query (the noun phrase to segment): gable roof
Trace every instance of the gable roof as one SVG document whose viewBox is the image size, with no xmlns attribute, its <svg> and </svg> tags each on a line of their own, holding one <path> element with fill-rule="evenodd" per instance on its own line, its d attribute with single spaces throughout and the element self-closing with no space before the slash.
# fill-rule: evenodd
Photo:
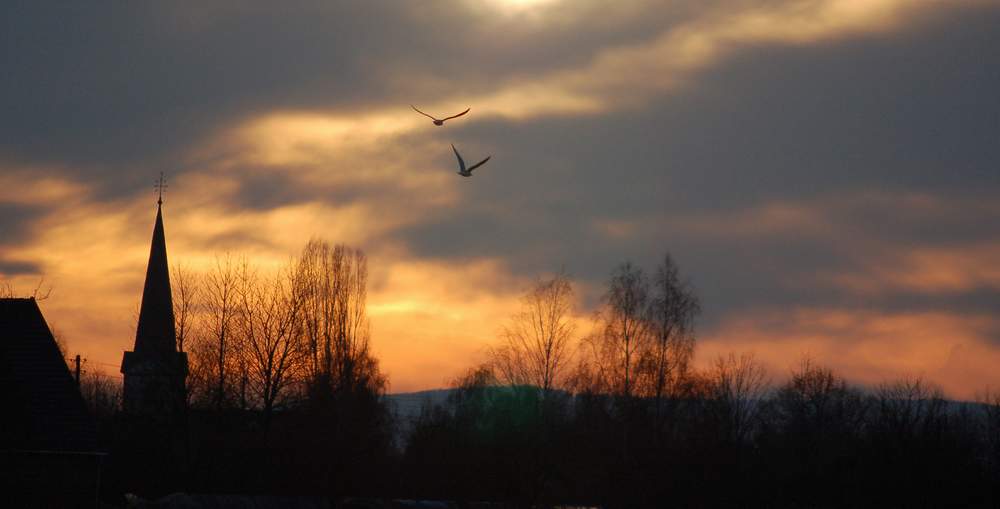
<svg viewBox="0 0 1000 509">
<path fill-rule="evenodd" d="M 0 450 L 12 450 L 92 452 L 97 450 L 95 425 L 87 410 L 79 390 L 68 369 L 60 351 L 35 300 L 31 298 L 1 298 L 0 303 L 0 406 L 3 410 L 4 418 L 0 420 Z"/>
</svg>

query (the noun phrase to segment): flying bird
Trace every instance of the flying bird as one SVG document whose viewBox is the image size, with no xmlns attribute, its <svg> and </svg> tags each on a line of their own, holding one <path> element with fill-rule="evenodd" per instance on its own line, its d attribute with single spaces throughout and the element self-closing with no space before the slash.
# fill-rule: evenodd
<svg viewBox="0 0 1000 509">
<path fill-rule="evenodd" d="M 466 169 L 466 165 L 463 159 L 452 143 L 453 150 L 458 160 L 460 168 L 458 174 L 464 177 L 472 177 L 472 171 L 486 163 L 493 156 L 489 156 L 477 163 Z"/>
<path fill-rule="evenodd" d="M 469 112 L 472 108 L 469 108 L 462 112 L 458 114 L 444 118 L 445 119 L 438 119 L 426 113 L 421 111 L 411 104 L 411 108 L 412 108 L 419 113 L 432 119 L 434 125 L 439 126 L 443 125 L 445 121 L 459 117 L 464 115 Z"/>
</svg>

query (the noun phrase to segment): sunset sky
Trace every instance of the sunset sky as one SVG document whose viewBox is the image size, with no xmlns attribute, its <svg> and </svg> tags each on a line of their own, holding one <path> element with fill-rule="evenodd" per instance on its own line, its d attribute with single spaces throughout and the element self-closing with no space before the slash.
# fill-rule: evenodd
<svg viewBox="0 0 1000 509">
<path fill-rule="evenodd" d="M 441 386 L 481 357 L 534 278 L 564 269 L 576 280 L 580 336 L 586 334 L 603 286 L 614 266 L 628 259 L 650 271 L 666 251 L 672 254 L 702 300 L 696 359 L 702 366 L 719 353 L 753 351 L 779 380 L 806 354 L 864 385 L 903 375 L 925 375 L 953 397 L 970 398 L 1000 378 L 1000 1 L 862 0 L 649 1 L 531 0 L 366 1 L 83 4 L 51 9 L 39 1 L 0 4 L 0 278 L 29 293 L 42 276 L 53 291 L 41 310 L 74 352 L 116 374 L 123 350 L 131 348 L 156 205 L 152 184 L 162 170 L 170 181 L 163 209 L 170 263 L 200 270 L 227 251 L 271 268 L 287 261 L 313 236 L 362 248 L 370 257 L 369 307 L 375 348 L 395 393 Z M 472 162 L 494 156 L 473 178 L 458 177 L 451 142 Z M 471 107 L 471 113 L 437 128 L 410 109 L 410 104 L 441 117 Z"/>
</svg>

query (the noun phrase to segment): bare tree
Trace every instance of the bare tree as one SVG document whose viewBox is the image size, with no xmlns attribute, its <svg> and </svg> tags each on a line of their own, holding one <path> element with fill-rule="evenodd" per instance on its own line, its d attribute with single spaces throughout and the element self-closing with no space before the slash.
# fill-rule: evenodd
<svg viewBox="0 0 1000 509">
<path fill-rule="evenodd" d="M 570 343 L 575 330 L 572 320 L 573 300 L 572 286 L 567 276 L 560 273 L 550 279 L 536 281 L 534 286 L 522 299 L 521 310 L 513 316 L 503 330 L 504 345 L 490 350 L 490 362 L 497 374 L 509 385 L 531 385 L 541 388 L 544 395 L 563 384 L 565 368 L 570 356 Z"/>
<path fill-rule="evenodd" d="M 905 377 L 897 380 L 880 384 L 875 391 L 876 405 L 873 423 L 876 432 L 901 443 L 906 443 L 915 439 L 925 432 L 940 424 L 945 417 L 945 402 L 943 393 L 939 387 L 926 381 L 921 377 Z"/>
<path fill-rule="evenodd" d="M 981 410 L 982 439 L 985 446 L 984 457 L 987 464 L 994 473 L 1000 473 L 1000 393 L 991 392 L 988 387 L 985 392 L 976 398 L 978 405 Z"/>
<path fill-rule="evenodd" d="M 52 289 L 51 285 L 45 287 L 44 282 L 44 277 L 41 277 L 32 292 L 25 296 L 38 301 L 49 299 Z M 25 295 L 17 292 L 13 284 L 9 281 L 3 281 L 0 285 L 0 298 L 16 298 L 20 295 Z"/>
<path fill-rule="evenodd" d="M 597 331 L 586 340 L 592 362 L 591 367 L 599 385 L 627 401 L 633 397 L 635 380 L 639 366 L 649 346 L 650 332 L 648 313 L 650 297 L 648 280 L 642 271 L 627 261 L 614 272 L 607 291 L 603 298 L 603 305 L 597 316 Z"/>
<path fill-rule="evenodd" d="M 774 400 L 776 423 L 787 432 L 797 437 L 812 435 L 833 435 L 842 436 L 861 431 L 868 407 L 868 400 L 861 391 L 850 387 L 845 379 L 835 375 L 831 369 L 817 364 L 810 358 L 805 358 L 791 375 L 788 381 L 777 390 Z"/>
<path fill-rule="evenodd" d="M 301 320 L 309 361 L 307 365 L 311 379 L 316 387 L 324 385 L 333 390 L 352 390 L 357 387 L 384 388 L 385 380 L 378 370 L 377 361 L 370 353 L 370 330 L 366 310 L 367 286 L 367 259 L 363 252 L 342 245 L 332 246 L 323 241 L 313 239 L 306 246 L 296 263 L 296 291 L 301 302 Z"/>
<path fill-rule="evenodd" d="M 81 394 L 91 414 L 100 421 L 110 419 L 120 410 L 122 399 L 122 389 L 121 378 L 111 375 L 99 370 L 85 369 L 81 375 L 80 386 Z"/>
<path fill-rule="evenodd" d="M 44 287 L 44 277 L 40 278 L 38 283 L 32 292 L 31 297 L 36 300 L 44 300 L 48 299 L 51 295 L 52 290 L 52 286 Z"/>
<path fill-rule="evenodd" d="M 233 390 L 234 376 L 238 370 L 238 337 L 235 333 L 239 310 L 238 302 L 239 286 L 238 267 L 231 256 L 227 255 L 223 258 L 216 258 L 214 265 L 205 277 L 202 295 L 202 307 L 204 314 L 204 329 L 203 345 L 197 350 L 200 355 L 207 357 L 204 367 L 209 370 L 211 400 L 217 411 L 225 406 Z"/>
<path fill-rule="evenodd" d="M 719 356 L 715 361 L 710 372 L 712 402 L 716 411 L 716 416 L 727 439 L 735 443 L 743 442 L 749 437 L 757 422 L 761 412 L 763 399 L 768 390 L 769 382 L 766 371 L 762 365 L 757 362 L 752 354 L 746 353 L 739 356 L 731 353 L 727 356 Z"/>
<path fill-rule="evenodd" d="M 15 291 L 13 285 L 10 281 L 2 281 L 0 284 L 0 298 L 11 298 L 15 297 Z"/>
<path fill-rule="evenodd" d="M 188 375 L 186 381 L 187 396 L 189 406 L 206 408 L 215 406 L 217 393 L 216 389 L 218 378 L 215 373 L 218 367 L 216 356 L 216 345 L 212 343 L 203 331 L 200 335 L 191 336 L 188 347 Z"/>
<path fill-rule="evenodd" d="M 196 320 L 195 305 L 199 298 L 199 288 L 200 283 L 199 276 L 178 263 L 170 273 L 173 296 L 172 301 L 176 327 L 177 351 L 185 352 L 185 342 L 190 336 L 194 335 L 197 324 Z"/>
<path fill-rule="evenodd" d="M 238 330 L 241 336 L 242 352 L 247 370 L 247 380 L 263 413 L 265 430 L 269 428 L 271 416 L 276 404 L 281 402 L 301 365 L 303 354 L 300 318 L 301 306 L 301 294 L 293 291 L 296 283 L 294 267 L 289 267 L 270 277 L 259 277 L 255 270 L 244 264 L 240 270 Z"/>
<path fill-rule="evenodd" d="M 676 395 L 676 390 L 685 375 L 694 352 L 694 319 L 700 311 L 700 304 L 691 287 L 680 279 L 679 269 L 668 253 L 658 268 L 654 279 L 649 314 L 652 340 L 650 350 L 647 356 L 647 365 L 650 369 L 648 375 L 654 402 L 654 417 L 657 430 L 661 426 L 664 412 L 664 397 L 670 395 Z"/>
<path fill-rule="evenodd" d="M 370 350 L 369 325 L 366 312 L 367 260 L 362 252 L 343 246 L 332 247 L 325 242 L 314 240 L 308 243 L 300 256 L 277 274 L 263 276 L 245 260 L 235 260 L 229 255 L 217 258 L 213 267 L 201 278 L 179 269 L 175 291 L 188 297 L 175 299 L 175 305 L 186 306 L 184 312 L 176 311 L 190 357 L 188 385 L 191 398 L 219 409 L 234 403 L 241 408 L 262 408 L 267 420 L 275 407 L 294 393 L 291 389 L 299 382 L 308 380 L 311 388 L 324 386 L 333 391 L 360 387 L 383 392 L 387 382 Z"/>
</svg>

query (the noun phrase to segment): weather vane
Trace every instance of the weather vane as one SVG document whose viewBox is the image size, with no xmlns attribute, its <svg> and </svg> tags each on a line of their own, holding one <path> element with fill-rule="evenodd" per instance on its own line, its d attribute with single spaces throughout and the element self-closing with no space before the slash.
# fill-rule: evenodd
<svg viewBox="0 0 1000 509">
<path fill-rule="evenodd" d="M 162 198 L 164 190 L 168 187 L 165 180 L 164 174 L 161 170 L 160 175 L 158 180 L 154 186 L 158 193 L 158 199 L 157 204 L 162 206 Z"/>
</svg>

